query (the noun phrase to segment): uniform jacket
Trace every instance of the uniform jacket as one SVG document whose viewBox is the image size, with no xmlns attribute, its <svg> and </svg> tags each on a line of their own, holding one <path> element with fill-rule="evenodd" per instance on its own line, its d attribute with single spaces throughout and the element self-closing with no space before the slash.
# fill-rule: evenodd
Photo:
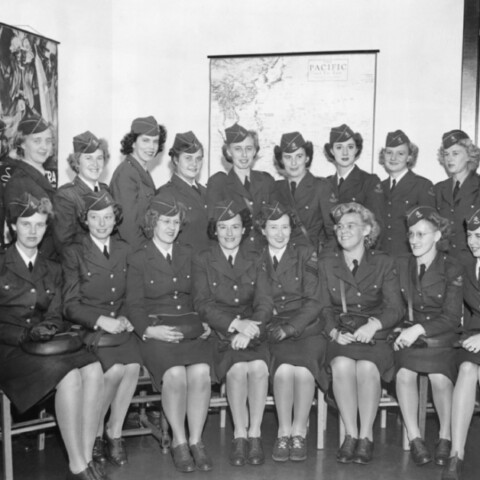
<svg viewBox="0 0 480 480">
<path fill-rule="evenodd" d="M 450 178 L 436 184 L 434 188 L 436 203 L 436 207 L 440 215 L 450 220 L 452 230 L 450 254 L 459 258 L 465 253 L 469 254 L 466 238 L 466 232 L 464 226 L 464 220 L 470 218 L 478 207 L 478 203 L 480 200 L 480 178 L 475 172 L 471 172 L 461 186 L 456 202 L 453 201 L 453 197 L 454 179 Z"/>
<path fill-rule="evenodd" d="M 210 248 L 199 253 L 193 259 L 193 292 L 195 309 L 200 315 L 203 321 L 208 323 L 212 328 L 223 336 L 227 336 L 230 324 L 236 317 L 247 318 L 261 322 L 260 329 L 262 333 L 272 314 L 273 301 L 269 293 L 269 286 L 266 272 L 262 267 L 260 256 L 240 248 L 236 256 L 233 268 L 231 267 L 219 245 L 215 245 Z"/>
<path fill-rule="evenodd" d="M 463 290 L 463 268 L 457 261 L 443 253 L 439 252 L 430 266 L 426 271 L 420 284 L 418 277 L 416 258 L 410 254 L 400 256 L 396 261 L 399 276 L 402 295 L 405 306 L 407 306 L 409 291 L 411 290 L 414 322 L 421 323 L 425 330 L 427 336 L 433 336 L 454 330 L 460 326 L 462 312 Z"/>
<path fill-rule="evenodd" d="M 144 217 L 149 205 L 151 199 L 155 193 L 155 186 L 150 173 L 144 170 L 136 159 L 129 154 L 122 163 L 120 163 L 113 174 L 110 185 L 110 189 L 115 201 L 121 205 L 123 210 L 123 220 L 118 228 L 120 237 L 124 240 L 135 250 L 147 241 L 143 233 L 142 227 L 144 223 Z"/>
<path fill-rule="evenodd" d="M 62 331 L 64 325 L 61 314 L 62 304 L 61 286 L 62 282 L 61 275 L 61 269 L 59 265 L 43 257 L 39 251 L 31 274 L 14 245 L 13 245 L 0 255 L 0 343 L 17 346 L 27 328 L 44 320 L 54 324 Z"/>
<path fill-rule="evenodd" d="M 321 246 L 331 246 L 335 245 L 335 238 L 333 230 L 333 220 L 330 214 L 332 208 L 337 205 L 337 198 L 330 183 L 324 178 L 320 178 L 313 176 L 308 170 L 307 173 L 297 186 L 294 197 L 292 197 L 289 183 L 287 179 L 276 181 L 275 188 L 275 199 L 285 206 L 291 208 L 294 212 L 296 218 L 297 214 L 308 233 L 309 239 L 308 241 L 298 225 L 292 232 L 291 242 L 295 244 L 310 245 L 317 249 Z"/>
<path fill-rule="evenodd" d="M 465 258 L 464 265 L 464 289 L 463 289 L 465 309 L 464 310 L 464 320 L 463 322 L 464 330 L 469 331 L 473 330 L 476 331 L 480 331 L 480 284 L 476 277 L 476 259 L 471 254 L 470 257 Z"/>
<path fill-rule="evenodd" d="M 430 206 L 435 208 L 435 196 L 433 190 L 433 185 L 431 181 L 408 170 L 407 172 L 396 185 L 392 193 L 390 190 L 390 177 L 381 182 L 384 195 L 385 216 L 383 220 L 384 230 L 380 244 L 380 248 L 389 254 L 397 256 L 404 253 L 410 253 L 410 247 L 407 237 L 406 212 L 410 209 L 417 206 Z"/>
<path fill-rule="evenodd" d="M 262 257 L 264 268 L 267 273 L 270 291 L 274 304 L 274 315 L 287 317 L 286 321 L 281 320 L 281 323 L 287 323 L 295 328 L 295 337 L 301 338 L 305 332 L 306 327 L 317 322 L 318 326 L 316 333 L 321 333 L 323 328 L 318 321 L 321 309 L 321 304 L 319 300 L 318 283 L 318 260 L 316 252 L 310 247 L 302 245 L 296 246 L 289 244 L 279 262 L 276 271 L 273 267 L 272 258 L 267 247 L 264 251 Z"/>
<path fill-rule="evenodd" d="M 53 222 L 53 231 L 55 244 L 58 254 L 62 251 L 65 246 L 81 240 L 86 231 L 80 226 L 79 218 L 84 209 L 84 203 L 83 196 L 91 192 L 91 188 L 77 175 L 72 182 L 65 184 L 58 189 L 53 198 L 53 203 L 55 214 Z M 99 189 L 108 191 L 108 186 L 103 183 L 99 183 Z"/>
<path fill-rule="evenodd" d="M 110 256 L 108 260 L 89 235 L 84 235 L 78 243 L 71 244 L 65 248 L 62 264 L 64 279 L 63 289 L 64 301 L 64 315 L 70 321 L 93 329 L 99 316 L 103 315 L 115 318 L 121 315 L 126 315 L 126 304 L 125 306 L 127 256 L 130 250 L 129 246 L 120 239 L 110 238 Z"/>
<path fill-rule="evenodd" d="M 319 271 L 320 301 L 323 307 L 322 314 L 327 322 L 325 330 L 328 335 L 334 327 L 338 327 L 338 316 L 342 311 L 340 279 L 344 280 L 347 312 L 367 314 L 380 320 L 383 330 L 391 329 L 399 323 L 404 314 L 404 306 L 400 293 L 398 277 L 393 259 L 384 253 L 372 250 L 366 250 L 357 270 L 355 277 L 347 266 L 342 251 L 338 250 L 326 253 L 319 261 Z"/>
<path fill-rule="evenodd" d="M 140 337 L 144 334 L 145 329 L 153 324 L 155 319 L 150 318 L 149 314 L 181 314 L 193 312 L 193 305 L 191 293 L 191 265 L 192 251 L 191 247 L 177 243 L 173 245 L 171 266 L 152 241 L 149 241 L 139 250 L 131 255 L 128 259 L 127 286 L 127 305 L 128 317 Z"/>
<path fill-rule="evenodd" d="M 209 217 L 215 204 L 222 200 L 234 200 L 237 204 L 250 210 L 252 219 L 257 215 L 263 205 L 271 201 L 275 186 L 275 182 L 272 176 L 266 172 L 252 170 L 250 173 L 250 191 L 247 191 L 237 175 L 232 168 L 227 174 L 223 172 L 219 172 L 211 176 L 207 185 L 207 200 Z M 266 244 L 262 234 L 252 229 L 248 239 L 245 239 L 245 248 L 260 252 Z"/>
<path fill-rule="evenodd" d="M 158 193 L 168 193 L 174 197 L 177 201 L 186 207 L 186 216 L 177 239 L 181 243 L 187 244 L 197 251 L 207 248 L 211 242 L 207 235 L 207 226 L 208 222 L 207 207 L 207 191 L 205 187 L 197 184 L 199 192 L 189 185 L 183 180 L 174 174 L 169 182 L 158 189 Z"/>
</svg>

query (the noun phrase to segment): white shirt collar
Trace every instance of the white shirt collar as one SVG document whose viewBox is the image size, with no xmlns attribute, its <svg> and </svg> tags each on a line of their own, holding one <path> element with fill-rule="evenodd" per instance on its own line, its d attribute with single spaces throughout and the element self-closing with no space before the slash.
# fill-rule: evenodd
<svg viewBox="0 0 480 480">
<path fill-rule="evenodd" d="M 286 244 L 282 249 L 276 252 L 273 252 L 269 246 L 269 252 L 273 263 L 273 259 L 274 255 L 276 257 L 278 262 L 280 262 L 281 259 L 286 250 L 287 246 Z"/>
<path fill-rule="evenodd" d="M 93 182 L 89 181 L 81 176 L 79 173 L 79 178 L 83 181 L 81 182 L 85 183 L 93 192 L 95 189 L 96 186 L 100 192 L 100 186 L 98 180 L 97 182 Z"/>
<path fill-rule="evenodd" d="M 239 248 L 239 247 L 233 250 L 225 250 L 220 246 L 221 249 L 227 260 L 229 256 L 232 256 L 233 260 L 234 263 L 237 255 Z"/>
<path fill-rule="evenodd" d="M 341 178 L 343 178 L 345 181 L 350 174 L 354 168 L 355 166 L 355 164 L 353 164 L 347 172 L 342 175 L 337 174 L 338 181 Z"/>
<path fill-rule="evenodd" d="M 107 250 L 110 254 L 110 236 L 107 241 L 107 242 L 104 243 L 100 241 L 90 234 L 90 237 L 94 243 L 99 249 L 103 254 L 104 246 L 108 247 L 107 248 Z"/>
<path fill-rule="evenodd" d="M 164 249 L 160 244 L 156 238 L 154 236 L 153 241 L 154 244 L 160 252 L 165 258 L 166 259 L 167 258 L 167 254 L 170 254 L 170 257 L 173 258 L 172 252 L 173 250 L 173 244 L 170 244 L 170 248 L 167 250 Z"/>
<path fill-rule="evenodd" d="M 396 181 L 396 185 L 398 185 L 399 182 L 408 172 L 409 171 L 408 168 L 407 169 L 403 171 L 400 175 L 395 178 L 394 178 L 390 176 L 390 188 L 394 179 Z"/>
<path fill-rule="evenodd" d="M 28 265 L 31 261 L 32 265 L 34 265 L 38 254 L 38 249 L 36 250 L 34 255 L 32 257 L 28 257 L 24 251 L 20 248 L 18 246 L 16 242 L 15 245 L 15 246 L 22 259 L 27 267 L 28 269 Z"/>
<path fill-rule="evenodd" d="M 478 281 L 478 276 L 480 265 L 480 258 L 477 258 L 476 263 L 475 274 Z"/>
<path fill-rule="evenodd" d="M 191 187 L 194 186 L 198 187 L 198 183 L 194 180 L 193 182 L 190 182 L 176 173 L 175 174 L 178 178 L 189 186 Z"/>
</svg>

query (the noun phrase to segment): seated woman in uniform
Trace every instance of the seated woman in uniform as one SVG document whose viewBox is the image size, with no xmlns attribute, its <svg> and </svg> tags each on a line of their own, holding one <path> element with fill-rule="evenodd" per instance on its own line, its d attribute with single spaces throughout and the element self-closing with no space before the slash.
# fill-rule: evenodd
<svg viewBox="0 0 480 480">
<path fill-rule="evenodd" d="M 346 432 L 346 437 L 337 454 L 337 461 L 344 463 L 354 462 L 364 464 L 370 463 L 373 456 L 372 428 L 379 404 L 381 389 L 381 379 L 388 382 L 393 378 L 394 368 L 393 351 L 386 341 L 387 335 L 403 316 L 404 310 L 399 288 L 398 279 L 392 258 L 385 254 L 371 249 L 379 233 L 379 228 L 374 216 L 369 210 L 357 203 L 339 204 L 332 212 L 336 224 L 335 229 L 340 250 L 326 253 L 319 262 L 320 301 L 323 306 L 322 313 L 326 321 L 325 331 L 332 341 L 327 345 L 326 364 L 331 368 L 334 395 Z M 356 423 L 360 416 L 360 430 Z"/>
<path fill-rule="evenodd" d="M 67 451 L 69 466 L 67 480 L 89 480 L 103 478 L 92 461 L 92 452 L 100 414 L 103 389 L 103 378 L 100 364 L 95 356 L 83 349 L 71 353 L 43 356 L 26 353 L 22 347 L 23 341 L 46 342 L 67 328 L 62 318 L 62 279 L 60 266 L 44 257 L 37 249 L 42 239 L 52 214 L 52 207 L 48 198 L 38 199 L 26 193 L 19 198 L 13 199 L 8 205 L 7 215 L 9 223 L 16 235 L 16 241 L 0 258 L 0 386 L 20 412 L 24 412 L 55 390 L 55 409 L 57 422 Z"/>
<path fill-rule="evenodd" d="M 162 393 L 162 406 L 173 433 L 172 447 L 171 451 L 176 469 L 182 472 L 191 472 L 197 468 L 204 471 L 212 470 L 212 461 L 202 441 L 202 434 L 208 410 L 211 391 L 211 373 L 212 357 L 210 343 L 207 339 L 210 332 L 207 324 L 203 325 L 193 308 L 191 263 L 192 247 L 175 242 L 185 215 L 184 209 L 170 194 L 160 193 L 153 198 L 145 217 L 145 233 L 151 238 L 144 247 L 130 257 L 127 278 L 127 295 L 128 317 L 134 325 L 136 332 L 143 340 L 140 346 L 144 360 L 156 386 Z M 185 418 L 189 426 L 188 439 L 185 430 Z"/>
<path fill-rule="evenodd" d="M 196 252 L 210 246 L 210 241 L 207 235 L 207 226 L 208 222 L 206 188 L 197 182 L 203 163 L 204 151 L 203 146 L 192 131 L 184 133 L 180 133 L 175 136 L 174 144 L 168 153 L 171 158 L 171 163 L 174 173 L 169 182 L 159 188 L 158 193 L 166 193 L 173 196 L 177 201 L 185 206 L 185 217 L 177 241 L 190 245 Z"/>
<path fill-rule="evenodd" d="M 242 466 L 247 462 L 253 465 L 264 464 L 264 454 L 261 439 L 261 426 L 267 393 L 269 353 L 264 334 L 266 322 L 270 319 L 273 308 L 266 272 L 261 267 L 260 257 L 247 249 L 242 249 L 240 245 L 243 237 L 248 235 L 250 213 L 231 200 L 218 203 L 214 206 L 209 224 L 209 235 L 219 243 L 194 257 L 193 270 L 194 301 L 195 309 L 215 332 L 214 358 L 216 373 L 219 381 L 226 381 L 227 395 L 234 423 L 234 436 L 229 462 L 235 466 Z"/>
<path fill-rule="evenodd" d="M 455 331 L 461 323 L 463 291 L 462 266 L 444 253 L 448 246 L 449 224 L 448 220 L 440 216 L 434 208 L 419 206 L 407 212 L 408 235 L 412 253 L 398 257 L 397 263 L 400 285 L 405 304 L 408 305 L 408 323 L 404 325 L 394 343 L 396 370 L 396 390 L 410 444 L 412 458 L 417 465 L 422 465 L 431 461 L 431 456 L 421 436 L 418 421 L 418 396 L 417 377 L 419 373 L 427 374 L 431 382 L 433 400 L 440 422 L 439 438 L 435 450 L 435 464 L 445 465 L 449 457 L 450 451 L 452 391 L 457 371 L 455 361 L 455 352 L 453 345 L 456 336 Z M 427 348 L 417 348 L 426 344 Z"/>
<path fill-rule="evenodd" d="M 383 190 L 385 207 L 384 230 L 379 247 L 383 251 L 391 255 L 397 256 L 401 254 L 411 252 L 407 236 L 407 228 L 405 215 L 410 209 L 421 205 L 435 207 L 435 198 L 431 181 L 414 173 L 412 169 L 416 165 L 419 149 L 407 136 L 403 131 L 398 130 L 387 134 L 385 147 L 381 149 L 379 156 L 379 162 L 385 169 L 389 176 L 381 182 Z"/>
<path fill-rule="evenodd" d="M 85 232 L 79 221 L 80 216 L 84 210 L 84 203 L 83 196 L 94 191 L 108 190 L 107 185 L 99 182 L 100 177 L 109 158 L 108 146 L 106 140 L 97 138 L 92 132 L 87 131 L 73 138 L 73 153 L 68 156 L 68 163 L 76 175 L 72 182 L 63 185 L 58 189 L 53 198 L 53 203 L 55 214 L 53 225 L 55 247 L 60 254 L 65 246 L 79 240 Z"/>
<path fill-rule="evenodd" d="M 257 215 L 261 206 L 270 201 L 275 183 L 273 178 L 268 172 L 252 170 L 260 149 L 257 131 L 246 129 L 237 123 L 233 125 L 225 129 L 225 140 L 222 150 L 223 157 L 227 163 L 232 164 L 232 167 L 228 173 L 222 172 L 217 172 L 210 177 L 207 186 L 207 193 L 208 213 L 210 218 L 215 205 L 220 201 L 233 200 L 244 208 L 249 209 L 252 224 L 252 218 Z M 255 251 L 260 251 L 265 244 L 263 236 L 258 232 L 252 230 L 249 237 L 245 239 L 245 247 Z"/>
<path fill-rule="evenodd" d="M 313 248 L 301 245 L 295 246 L 289 243 L 293 223 L 293 219 L 279 203 L 265 205 L 255 221 L 268 241 L 268 248 L 263 251 L 263 264 L 268 276 L 274 304 L 274 315 L 267 327 L 267 334 L 271 357 L 271 374 L 279 425 L 277 437 L 273 449 L 272 458 L 276 461 L 303 461 L 307 458 L 306 437 L 308 420 L 315 391 L 315 381 L 325 383 L 323 372 L 323 362 L 326 345 L 322 325 L 319 318 L 321 307 L 318 297 L 318 274 L 317 255 Z"/>
<path fill-rule="evenodd" d="M 463 292 L 464 307 L 463 331 L 459 341 L 460 347 L 457 351 L 456 362 L 459 369 L 453 393 L 451 428 L 452 438 L 451 453 L 442 475 L 442 480 L 460 480 L 462 476 L 462 470 L 464 459 L 466 441 L 475 405 L 477 386 L 480 379 L 480 278 L 480 208 L 467 221 L 467 240 L 469 248 L 474 258 L 465 257 L 464 272 L 464 288 Z"/>
<path fill-rule="evenodd" d="M 130 250 L 127 244 L 111 234 L 121 219 L 121 210 L 107 191 L 92 192 L 82 198 L 84 210 L 79 219 L 88 231 L 79 242 L 66 247 L 62 262 L 64 277 L 64 314 L 69 321 L 86 327 L 90 333 L 87 342 L 99 358 L 103 368 L 105 388 L 101 419 L 98 428 L 94 451 L 94 460 L 104 463 L 107 459 L 115 465 L 121 466 L 127 463 L 127 456 L 121 436 L 124 420 L 138 381 L 139 371 L 142 361 L 136 337 L 132 334 L 133 327 L 127 317 L 125 300 L 126 292 L 126 274 L 127 256 Z M 104 430 L 104 419 L 110 407 L 110 416 Z M 102 340 L 111 344 L 102 346 Z"/>
</svg>

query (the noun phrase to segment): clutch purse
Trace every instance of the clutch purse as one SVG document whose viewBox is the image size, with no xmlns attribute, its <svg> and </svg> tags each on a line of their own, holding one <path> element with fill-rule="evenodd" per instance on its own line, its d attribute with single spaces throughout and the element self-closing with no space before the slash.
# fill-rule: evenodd
<svg viewBox="0 0 480 480">
<path fill-rule="evenodd" d="M 119 346 L 127 342 L 130 338 L 131 332 L 126 331 L 116 334 L 112 334 L 105 331 L 101 329 L 94 331 L 87 331 L 83 332 L 82 339 L 87 349 L 91 351 L 95 351 L 99 348 L 110 347 L 114 347 Z"/>
<path fill-rule="evenodd" d="M 40 356 L 46 356 L 57 355 L 76 352 L 82 348 L 83 344 L 81 336 L 76 332 L 65 332 L 54 335 L 50 340 L 44 342 L 40 342 L 24 341 L 21 345 L 22 350 L 30 354 Z"/>
<path fill-rule="evenodd" d="M 339 314 L 339 328 L 340 332 L 345 333 L 353 333 L 359 328 L 367 323 L 370 315 L 356 313 L 346 312 Z"/>
<path fill-rule="evenodd" d="M 163 325 L 174 327 L 177 330 L 183 334 L 183 340 L 192 340 L 201 336 L 205 331 L 201 321 L 197 313 L 193 312 L 182 314 L 152 314 L 148 316 L 153 319 L 152 326 Z"/>
</svg>

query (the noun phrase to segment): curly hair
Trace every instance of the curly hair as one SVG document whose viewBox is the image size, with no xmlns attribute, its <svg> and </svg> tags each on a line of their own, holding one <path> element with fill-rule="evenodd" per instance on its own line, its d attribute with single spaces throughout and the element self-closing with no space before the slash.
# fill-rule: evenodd
<svg viewBox="0 0 480 480">
<path fill-rule="evenodd" d="M 469 171 L 476 171 L 479 165 L 480 161 L 480 148 L 473 143 L 472 140 L 467 138 L 468 139 L 462 139 L 457 142 L 457 144 L 465 148 L 469 159 L 467 163 Z M 437 157 L 440 164 L 445 168 L 445 153 L 446 149 L 442 145 L 438 151 Z"/>
<path fill-rule="evenodd" d="M 26 134 L 21 131 L 17 131 L 14 136 L 13 141 L 13 148 L 19 158 L 24 159 L 25 153 L 23 146 L 22 146 L 28 136 L 33 134 Z M 48 123 L 48 128 L 51 132 L 53 141 L 52 146 L 52 154 L 54 150 L 54 144 L 56 140 L 54 133 L 53 125 L 50 123 Z"/>
<path fill-rule="evenodd" d="M 407 168 L 412 169 L 416 165 L 419 153 L 419 149 L 417 145 L 412 142 L 408 142 L 408 150 L 409 158 L 407 161 Z M 379 153 L 379 164 L 383 166 L 385 165 L 385 153 L 387 147 L 383 147 Z"/>
<path fill-rule="evenodd" d="M 357 150 L 355 157 L 355 160 L 359 158 L 363 149 L 363 138 L 360 133 L 356 132 L 352 137 L 355 143 Z M 331 150 L 333 149 L 333 145 L 327 142 L 324 146 L 324 154 L 328 162 L 335 163 L 335 158 Z"/>
<path fill-rule="evenodd" d="M 53 207 L 51 202 L 48 197 L 44 197 L 39 200 L 39 204 L 37 208 L 35 213 L 43 214 L 47 214 L 47 223 L 50 223 L 54 216 L 54 212 Z M 11 230 L 12 225 L 16 224 L 19 218 L 25 218 L 18 215 L 12 215 L 9 208 L 7 209 L 7 213 L 6 217 L 7 223 Z"/>
<path fill-rule="evenodd" d="M 451 225 L 449 220 L 441 216 L 437 211 L 432 211 L 427 218 L 422 219 L 430 224 L 435 230 L 441 232 L 441 237 L 436 243 L 436 247 L 438 251 L 448 252 L 450 245 L 450 237 L 452 233 Z"/>
<path fill-rule="evenodd" d="M 311 141 L 308 141 L 300 148 L 304 148 L 305 154 L 308 159 L 305 166 L 306 166 L 307 170 L 311 165 L 313 158 L 314 153 L 314 149 L 313 145 Z M 274 150 L 274 154 L 275 166 L 280 169 L 284 171 L 283 155 L 283 151 L 280 146 L 275 145 Z"/>
<path fill-rule="evenodd" d="M 77 152 L 73 152 L 67 157 L 67 161 L 70 167 L 75 173 L 79 174 L 79 163 L 82 153 Z M 106 164 L 110 157 L 107 140 L 102 137 L 99 141 L 99 147 L 98 149 L 102 150 L 104 157 L 104 164 Z"/>
<path fill-rule="evenodd" d="M 177 203 L 178 209 L 174 214 L 170 215 L 161 214 L 156 210 L 152 208 L 147 209 L 144 218 L 144 224 L 142 228 L 146 237 L 149 239 L 152 239 L 154 235 L 154 231 L 157 225 L 157 223 L 161 215 L 168 216 L 172 217 L 179 214 L 179 218 L 182 227 L 186 214 L 186 208 L 182 203 Z"/>
<path fill-rule="evenodd" d="M 112 234 L 116 233 L 118 225 L 122 224 L 123 218 L 123 211 L 121 205 L 115 202 L 112 206 L 115 218 L 115 224 L 113 229 Z M 79 214 L 78 219 L 82 228 L 88 232 L 89 230 L 87 224 L 88 213 L 90 210 L 83 209 Z"/>
<path fill-rule="evenodd" d="M 133 151 L 133 145 L 141 134 L 137 134 L 132 132 L 128 132 L 130 133 L 125 134 L 121 141 L 121 153 L 125 155 L 131 154 Z M 159 145 L 158 149 L 156 153 L 157 154 L 163 151 L 167 135 L 167 131 L 165 127 L 159 124 Z"/>
<path fill-rule="evenodd" d="M 253 140 L 255 149 L 256 150 L 254 159 L 255 158 L 256 158 L 260 149 L 259 140 L 257 132 L 253 130 L 248 130 L 248 134 L 246 138 L 250 136 Z M 223 145 L 222 146 L 222 154 L 225 159 L 228 163 L 233 163 L 233 158 L 229 155 L 228 150 L 229 144 L 225 141 Z"/>
<path fill-rule="evenodd" d="M 248 208 L 244 208 L 237 214 L 241 217 L 242 226 L 245 230 L 242 236 L 242 241 L 249 236 L 252 226 L 252 217 L 250 212 Z M 209 239 L 218 241 L 217 232 L 216 234 L 217 221 L 211 217 L 208 221 L 207 230 L 207 235 Z"/>
<path fill-rule="evenodd" d="M 372 248 L 375 244 L 380 233 L 380 227 L 375 218 L 375 216 L 369 209 L 358 203 L 354 202 L 338 204 L 337 206 L 332 209 L 331 213 L 336 225 L 344 215 L 353 213 L 359 215 L 363 223 L 371 227 L 371 231 L 364 239 L 365 246 L 368 248 Z"/>
</svg>

